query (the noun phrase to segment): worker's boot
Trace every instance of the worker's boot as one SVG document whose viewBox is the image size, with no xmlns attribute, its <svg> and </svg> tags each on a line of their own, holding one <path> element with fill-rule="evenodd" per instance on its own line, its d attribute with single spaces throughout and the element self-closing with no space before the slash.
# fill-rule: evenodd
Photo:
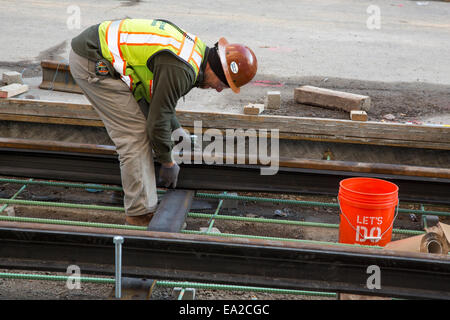
<svg viewBox="0 0 450 320">
<path fill-rule="evenodd" d="M 148 226 L 150 222 L 154 215 L 154 213 L 152 212 L 144 215 L 134 216 L 126 216 L 126 223 L 127 225 L 142 226 Z"/>
</svg>

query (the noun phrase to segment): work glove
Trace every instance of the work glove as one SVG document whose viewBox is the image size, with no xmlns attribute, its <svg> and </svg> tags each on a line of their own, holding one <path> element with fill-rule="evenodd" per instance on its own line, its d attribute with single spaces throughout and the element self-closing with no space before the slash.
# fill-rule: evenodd
<svg viewBox="0 0 450 320">
<path fill-rule="evenodd" d="M 167 189 L 171 186 L 174 188 L 176 188 L 178 176 L 180 169 L 180 168 L 176 162 L 173 162 L 173 164 L 170 168 L 162 164 L 159 173 L 159 183 L 163 184 Z"/>
</svg>

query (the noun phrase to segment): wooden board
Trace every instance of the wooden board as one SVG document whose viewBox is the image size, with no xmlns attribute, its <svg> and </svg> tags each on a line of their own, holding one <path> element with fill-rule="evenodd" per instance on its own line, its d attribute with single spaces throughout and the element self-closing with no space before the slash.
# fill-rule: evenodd
<svg viewBox="0 0 450 320">
<path fill-rule="evenodd" d="M 230 128 L 259 129 L 279 129 L 280 134 L 302 136 L 306 136 L 312 139 L 324 141 L 338 141 L 351 143 L 355 140 L 355 143 L 380 144 L 380 142 L 388 140 L 392 141 L 399 145 L 404 144 L 410 146 L 417 142 L 426 142 L 429 148 L 450 149 L 450 127 L 444 126 L 433 126 L 396 123 L 385 123 L 368 121 L 366 122 L 357 122 L 350 120 L 338 120 L 334 119 L 281 116 L 260 115 L 256 117 L 246 115 L 229 113 L 215 113 L 195 111 L 177 111 L 177 118 L 183 126 L 194 127 L 194 121 L 202 120 L 204 127 L 208 127 L 222 129 Z"/>
<path fill-rule="evenodd" d="M 270 135 L 270 129 L 278 129 L 280 138 L 285 139 L 305 140 L 395 146 L 450 150 L 450 126 L 405 124 L 401 123 L 363 122 L 358 122 L 350 120 L 339 120 L 333 119 L 262 115 L 256 116 L 233 113 L 222 113 L 199 111 L 191 111 L 177 110 L 177 118 L 182 126 L 191 130 L 194 128 L 194 121 L 202 121 L 203 130 L 214 128 L 221 130 L 230 129 L 266 129 Z M 0 99 L 0 120 L 21 121 L 83 125 L 102 126 L 101 120 L 90 104 L 79 104 L 49 101 L 17 99 Z"/>
<path fill-rule="evenodd" d="M 14 83 L 4 86 L 0 87 L 0 98 L 9 98 L 23 93 L 28 91 L 28 85 Z"/>
<path fill-rule="evenodd" d="M 263 110 L 264 112 L 264 104 L 249 104 L 245 106 L 244 107 L 244 114 L 251 115 L 259 115 Z"/>
<path fill-rule="evenodd" d="M 350 119 L 353 121 L 366 121 L 368 120 L 368 116 L 366 112 L 361 110 L 352 110 L 350 113 Z"/>
<path fill-rule="evenodd" d="M 345 92 L 310 86 L 302 86 L 294 90 L 294 100 L 299 103 L 322 107 L 343 110 L 349 112 L 352 110 L 360 110 L 369 111 L 371 103 L 370 97 L 362 95 Z"/>
</svg>

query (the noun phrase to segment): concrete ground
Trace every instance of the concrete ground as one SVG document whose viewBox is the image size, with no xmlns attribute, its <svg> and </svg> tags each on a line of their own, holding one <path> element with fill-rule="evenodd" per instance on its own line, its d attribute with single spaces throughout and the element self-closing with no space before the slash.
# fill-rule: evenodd
<svg viewBox="0 0 450 320">
<path fill-rule="evenodd" d="M 252 83 L 243 88 L 240 95 L 236 95 L 229 90 L 221 93 L 195 89 L 177 107 L 185 109 L 206 108 L 219 111 L 240 111 L 245 104 L 262 100 L 268 90 L 280 90 L 283 96 L 292 99 L 294 87 L 300 84 L 309 84 L 310 76 L 325 81 L 329 79 L 354 80 L 356 84 L 351 89 L 357 90 L 362 81 L 414 84 L 420 92 L 421 84 L 450 86 L 450 67 L 447 54 L 450 50 L 450 3 L 437 1 L 381 0 L 286 0 L 275 2 L 259 0 L 236 1 L 213 1 L 199 0 L 195 2 L 140 0 L 121 1 L 107 0 L 88 1 L 40 0 L 3 0 L 0 15 L 3 44 L 0 48 L 0 71 L 15 69 L 30 77 L 27 81 L 35 88 L 39 83 L 39 62 L 44 59 L 67 61 L 71 39 L 87 27 L 105 20 L 129 17 L 140 18 L 164 18 L 197 35 L 209 45 L 213 45 L 222 35 L 232 42 L 245 43 L 254 50 L 258 60 L 258 73 Z M 40 92 L 40 98 L 61 99 L 83 101 L 85 97 L 49 92 Z M 441 122 L 449 115 L 445 112 L 437 118 Z M 450 107 L 443 109 L 450 114 Z"/>
</svg>

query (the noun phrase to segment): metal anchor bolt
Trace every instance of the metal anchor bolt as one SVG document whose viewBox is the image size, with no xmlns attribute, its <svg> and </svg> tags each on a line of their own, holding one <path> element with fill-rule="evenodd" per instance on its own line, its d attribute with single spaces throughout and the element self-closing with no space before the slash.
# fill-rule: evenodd
<svg viewBox="0 0 450 320">
<path fill-rule="evenodd" d="M 122 251 L 122 245 L 125 239 L 121 236 L 116 236 L 112 239 L 115 245 L 115 297 L 118 299 L 122 298 L 121 297 L 121 283 Z"/>
</svg>

